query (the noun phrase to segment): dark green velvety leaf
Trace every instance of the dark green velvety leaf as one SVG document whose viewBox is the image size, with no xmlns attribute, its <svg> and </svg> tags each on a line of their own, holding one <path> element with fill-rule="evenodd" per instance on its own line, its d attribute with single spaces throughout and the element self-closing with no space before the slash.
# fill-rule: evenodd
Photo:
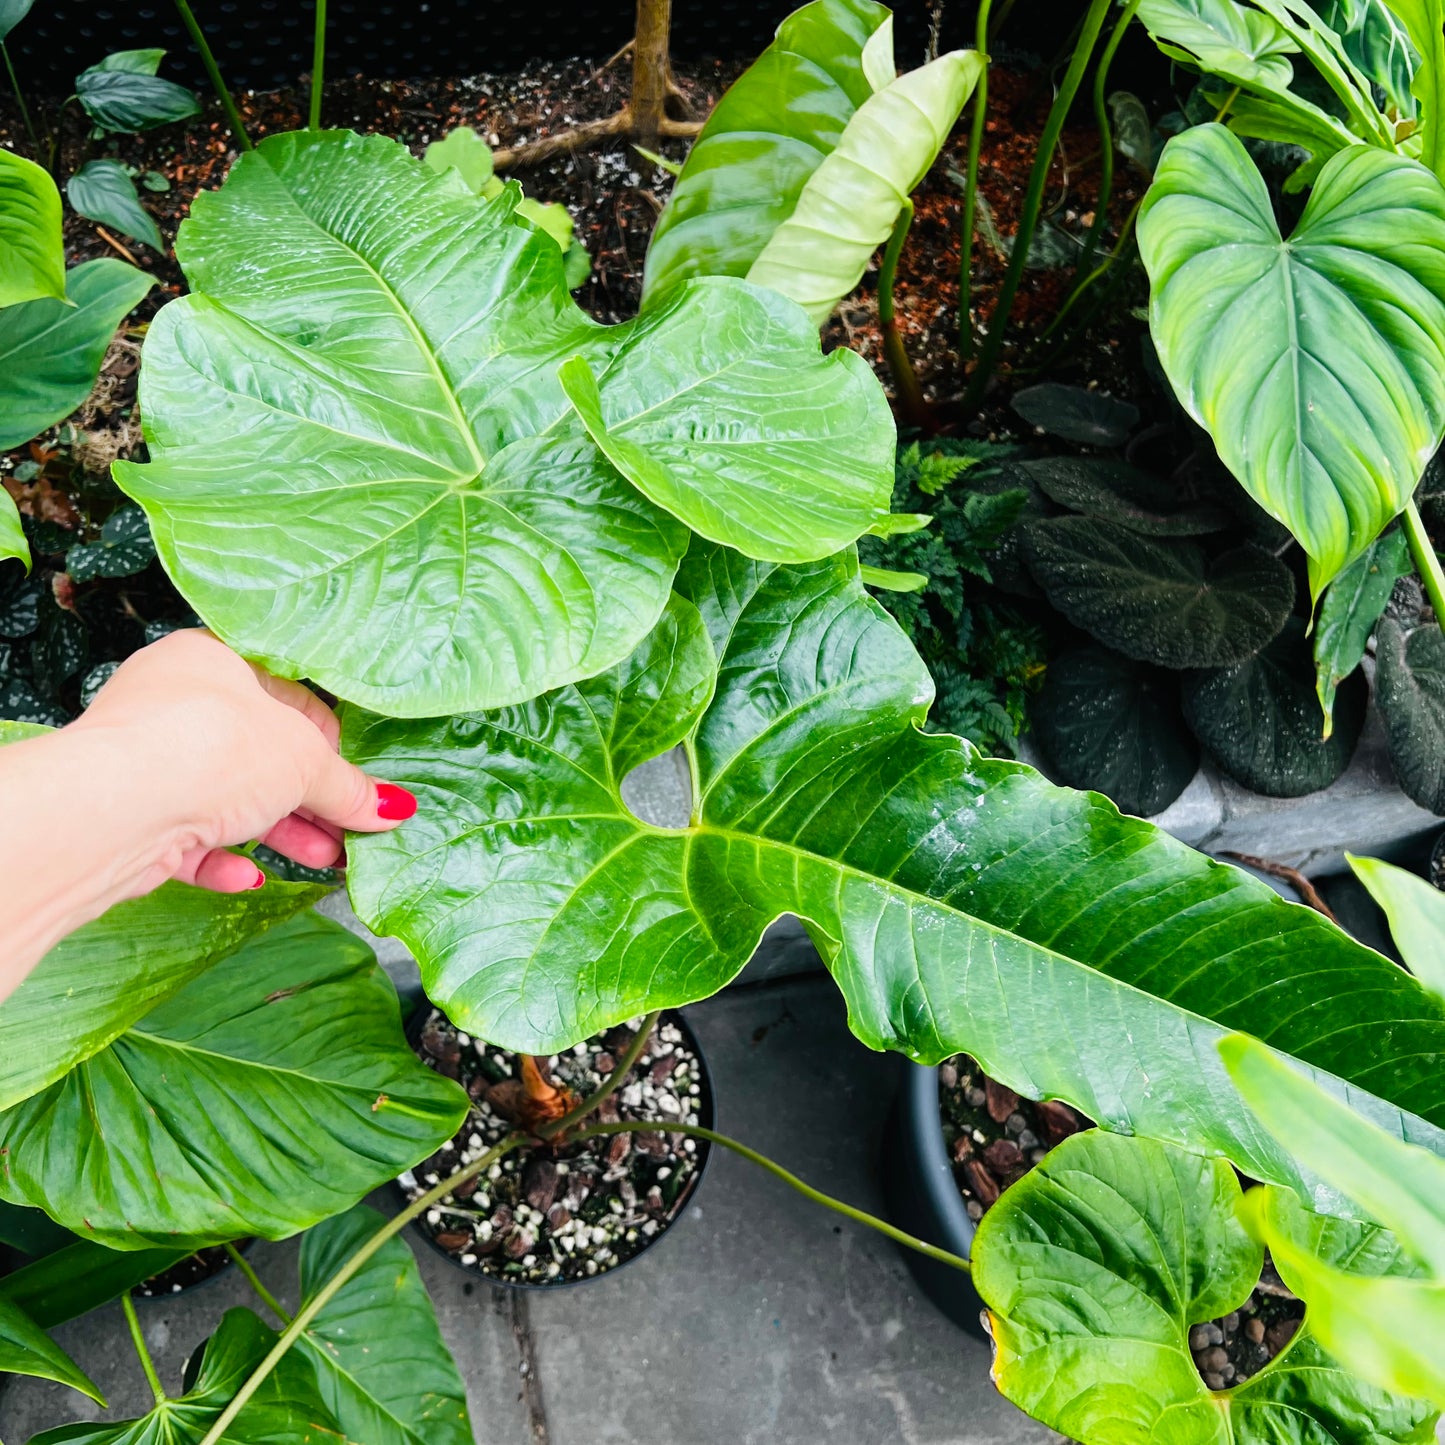
<svg viewBox="0 0 1445 1445">
<path fill-rule="evenodd" d="M 1412 570 L 1404 531 L 1398 528 L 1379 538 L 1331 583 L 1321 605 L 1313 639 L 1317 694 L 1324 718 L 1323 736 L 1328 738 L 1332 732 L 1335 695 L 1341 681 L 1355 671 L 1363 659 L 1369 638 L 1389 601 L 1396 582 Z"/>
<path fill-rule="evenodd" d="M 12 1301 L 0 1296 L 0 1373 L 41 1378 L 62 1383 L 89 1396 L 104 1406 L 105 1400 L 95 1385 L 67 1354 L 51 1341 L 42 1328 Z"/>
<path fill-rule="evenodd" d="M 147 72 L 143 66 L 118 63 L 108 68 L 103 62 L 82 72 L 76 79 L 75 88 L 80 104 L 94 123 L 104 129 L 119 132 L 135 132 L 188 118 L 201 112 L 195 94 L 186 88 Z M 121 58 L 151 55 L 155 52 L 117 52 Z"/>
<path fill-rule="evenodd" d="M 62 726 L 71 720 L 65 709 L 51 699 L 41 696 L 28 678 L 0 669 L 0 720 L 54 727 Z"/>
<path fill-rule="evenodd" d="M 1189 675 L 1184 681 L 1184 708 L 1191 727 L 1224 772 L 1254 791 L 1277 797 L 1299 797 L 1326 787 L 1346 770 L 1362 732 L 1368 700 L 1368 685 L 1358 668 L 1340 684 L 1334 710 L 1334 727 L 1328 739 L 1322 738 L 1314 672 L 1303 620 L 1291 617 L 1282 633 L 1256 656 L 1232 667 Z"/>
<path fill-rule="evenodd" d="M 329 1217 L 439 1147 L 460 1125 L 468 1103 L 460 1088 L 421 1065 L 403 1039 L 396 994 L 365 943 L 330 921 L 308 913 L 263 934 L 195 979 L 47 1089 L 0 1114 L 0 1194 L 14 1202 L 34 1204 L 83 1236 L 120 1249 L 175 1242 L 197 1247 L 254 1234 L 280 1239 Z"/>
<path fill-rule="evenodd" d="M 83 1239 L 34 1261 L 0 1280 L 0 1297 L 22 1308 L 39 1326 L 48 1329 L 89 1312 L 155 1275 L 163 1272 L 190 1254 L 190 1248 L 157 1248 L 145 1250 L 115 1251 Z"/>
<path fill-rule="evenodd" d="M 1094 789 L 1105 794 L 1124 812 L 1146 817 L 1162 811 L 1180 795 L 1198 768 L 1199 749 L 1183 721 L 1175 678 L 1099 647 L 1089 647 L 1063 655 L 1049 664 L 1043 689 L 1030 711 L 1036 734 L 1055 775 L 1069 786 Z"/>
<path fill-rule="evenodd" d="M 107 348 L 118 325 L 152 287 L 154 279 L 117 259 L 101 259 L 83 263 L 67 272 L 66 294 L 70 304 L 47 298 L 0 309 L 0 450 L 19 446 L 62 419 L 83 402 L 93 386 Z"/>
<path fill-rule="evenodd" d="M 297 1346 L 314 1363 L 320 1394 L 348 1440 L 374 1445 L 474 1445 L 463 1383 L 438 1327 L 434 1310 L 410 1248 L 401 1238 L 389 1239 L 322 1309 Z M 310 1230 L 302 1240 L 300 1262 L 302 1299 L 310 1299 L 385 1221 L 375 1210 L 361 1205 Z"/>
<path fill-rule="evenodd" d="M 144 512 L 138 506 L 124 506 L 110 516 L 103 525 L 100 538 L 96 542 L 77 544 L 69 549 L 66 556 L 66 569 L 75 582 L 87 582 L 99 577 L 124 577 L 140 572 L 156 558 L 156 550 Z"/>
<path fill-rule="evenodd" d="M 1318 8 L 1322 19 L 1340 36 L 1345 52 L 1357 67 L 1384 92 L 1387 104 L 1402 116 L 1413 117 L 1418 109 L 1411 87 L 1419 59 L 1410 42 L 1406 29 L 1382 0 L 1323 0 Z"/>
<path fill-rule="evenodd" d="M 1018 464 L 1053 501 L 1072 510 L 1121 524 L 1139 533 L 1168 537 L 1201 535 L 1223 531 L 1230 523 L 1229 513 L 1208 503 L 1181 503 L 1170 481 L 1120 462 L 1099 458 L 1060 457 Z"/>
<path fill-rule="evenodd" d="M 1079 517 L 1063 517 L 1030 522 L 1023 533 L 1029 568 L 1058 612 L 1111 648 L 1135 659 L 1177 669 L 1225 666 L 1249 658 L 1281 631 L 1294 603 L 1294 581 L 1286 565 L 1261 549 L 1244 545 L 1211 560 L 1198 545 L 1184 539 L 1153 539 L 1115 522 Z"/>
<path fill-rule="evenodd" d="M 42 589 L 38 581 L 27 578 L 21 567 L 0 564 L 0 638 L 19 639 L 32 635 L 38 626 L 40 601 Z"/>
<path fill-rule="evenodd" d="M 960 738 L 919 732 L 933 691 L 925 668 L 895 623 L 865 593 L 850 553 L 800 568 L 768 567 L 699 543 L 686 562 L 666 625 L 619 669 L 513 709 L 441 720 L 390 721 L 347 710 L 343 747 L 368 770 L 414 789 L 422 805 L 397 831 L 352 839 L 348 885 L 358 912 L 378 933 L 401 936 L 418 956 L 429 995 L 468 1031 L 512 1047 L 546 1054 L 650 1008 L 706 997 L 743 968 L 764 928 L 783 912 L 804 918 L 848 1001 L 852 1028 L 865 1043 L 933 1062 L 963 1049 L 1026 1097 L 1061 1096 L 1110 1127 L 1164 1136 L 1234 1158 L 1255 1177 L 1290 1183 L 1299 1176 L 1285 1152 L 1250 1125 L 1211 1045 L 1227 1027 L 1245 1028 L 1310 1066 L 1327 1086 L 1390 1130 L 1445 1153 L 1445 1006 L 1395 965 L 1238 871 L 1209 861 L 1099 797 L 1052 787 L 1026 766 L 981 756 Z M 636 763 L 684 738 L 691 745 L 697 798 L 689 827 L 669 831 L 638 822 L 621 799 L 620 782 Z"/>
<path fill-rule="evenodd" d="M 1029 424 L 1057 437 L 1080 444 L 1108 447 L 1122 446 L 1139 420 L 1138 410 L 1131 404 L 1084 388 L 1056 383 L 1042 383 L 1017 392 L 1012 400 L 1013 409 Z"/>
<path fill-rule="evenodd" d="M 1445 635 L 1438 626 L 1424 626 L 1408 633 L 1388 616 L 1380 623 L 1377 633 L 1377 697 L 1387 733 L 1389 753 L 1399 785 L 1414 802 L 1434 813 L 1445 814 Z"/>
<path fill-rule="evenodd" d="M 110 227 L 159 251 L 163 250 L 163 240 L 153 217 L 140 203 L 134 182 L 120 161 L 96 159 L 88 162 L 67 181 L 67 196 L 73 208 L 82 216 Z"/>
<path fill-rule="evenodd" d="M 1306 1320 L 1287 1347 L 1254 1376 L 1229 1391 L 1211 1392 L 1196 1369 L 1187 1343 L 1189 1328 L 1240 1307 L 1258 1282 L 1263 1253 L 1235 1216 L 1241 1189 L 1230 1167 L 1147 1139 L 1124 1139 L 1091 1130 L 1067 1139 L 1001 1197 L 981 1221 L 973 1249 L 973 1280 L 987 1306 L 995 1350 L 993 1378 L 1002 1393 L 1038 1420 L 1083 1445 L 1114 1445 L 1121 1440 L 1187 1441 L 1192 1445 L 1313 1445 L 1336 1441 L 1359 1445 L 1429 1445 L 1435 1419 L 1428 1405 L 1385 1392 L 1357 1378 L 1320 1348 Z M 1338 1220 L 1327 1225 L 1341 1244 L 1362 1248 L 1370 1227 Z"/>
<path fill-rule="evenodd" d="M 147 509 L 163 564 L 196 611 L 230 644 L 285 676 L 310 676 L 340 696 L 391 715 L 430 715 L 515 702 L 620 661 L 659 618 L 687 529 L 622 478 L 592 442 L 557 378 L 562 364 L 579 355 L 595 374 L 607 433 L 647 453 L 687 522 L 759 556 L 823 557 L 888 515 L 896 434 L 885 397 L 862 358 L 844 350 L 822 357 L 815 328 L 786 299 L 726 277 L 701 280 L 632 324 L 600 327 L 571 301 L 557 245 L 514 214 L 516 187 L 484 203 L 383 137 L 330 132 L 270 137 L 238 162 L 222 190 L 200 196 L 176 243 L 193 292 L 162 310 L 147 339 L 141 386 L 151 465 L 117 464 L 117 480 Z M 756 507 L 760 487 L 774 491 L 771 509 Z"/>
<path fill-rule="evenodd" d="M 51 592 L 47 591 L 41 595 L 36 634 L 30 650 L 33 678 L 43 694 L 52 697 L 56 696 L 63 685 L 83 668 L 89 656 L 89 638 L 85 624 L 76 613 L 60 606 Z"/>
<path fill-rule="evenodd" d="M 33 1436 L 29 1445 L 198 1445 L 275 1342 L 278 1336 L 247 1308 L 233 1308 L 225 1313 L 214 1335 L 205 1343 L 196 1378 L 184 1395 L 159 1404 L 143 1418 L 125 1422 L 64 1426 Z M 294 1349 L 283 1356 L 220 1439 L 224 1445 L 341 1445 L 341 1433 L 319 1396 L 311 1366 Z"/>
</svg>

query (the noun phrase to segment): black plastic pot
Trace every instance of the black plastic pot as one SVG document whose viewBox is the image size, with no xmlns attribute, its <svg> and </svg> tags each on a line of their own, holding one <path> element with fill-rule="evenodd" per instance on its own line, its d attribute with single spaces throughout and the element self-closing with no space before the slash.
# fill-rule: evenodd
<svg viewBox="0 0 1445 1445">
<path fill-rule="evenodd" d="M 937 1069 L 910 1063 L 905 1068 L 884 1135 L 882 1157 L 883 1186 L 889 1221 L 899 1228 L 931 1244 L 968 1258 L 976 1226 L 968 1215 L 947 1156 L 940 1117 Z M 980 1338 L 987 1338 L 981 1319 L 983 1304 L 968 1274 L 905 1248 L 904 1259 L 922 1291 L 952 1322 Z"/>
</svg>

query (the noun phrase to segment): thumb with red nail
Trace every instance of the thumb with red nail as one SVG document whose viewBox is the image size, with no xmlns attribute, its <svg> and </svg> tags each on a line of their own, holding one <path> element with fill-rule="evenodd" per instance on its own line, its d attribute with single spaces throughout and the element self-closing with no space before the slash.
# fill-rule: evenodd
<svg viewBox="0 0 1445 1445">
<path fill-rule="evenodd" d="M 387 831 L 415 815 L 418 800 L 397 784 L 373 779 L 338 755 L 339 723 L 331 710 L 302 684 L 277 678 L 244 660 L 207 631 L 178 631 L 135 654 L 121 665 L 80 719 L 57 732 L 0 747 L 0 805 L 5 813 L 0 864 L 0 999 L 61 938 L 121 900 L 145 894 L 171 878 L 226 894 L 262 887 L 266 877 L 251 859 L 229 849 L 257 840 L 310 869 L 334 866 L 344 861 L 344 833 Z M 84 802 L 69 810 L 56 804 L 71 787 Z"/>
</svg>

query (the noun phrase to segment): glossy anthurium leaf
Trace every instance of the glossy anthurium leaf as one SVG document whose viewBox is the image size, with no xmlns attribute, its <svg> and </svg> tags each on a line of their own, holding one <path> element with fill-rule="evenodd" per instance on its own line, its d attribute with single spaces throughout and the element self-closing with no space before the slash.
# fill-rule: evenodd
<svg viewBox="0 0 1445 1445">
<path fill-rule="evenodd" d="M 247 1308 L 228 1309 L 214 1334 L 205 1343 L 195 1378 L 183 1395 L 161 1402 L 142 1418 L 124 1422 L 64 1426 L 32 1436 L 30 1445 L 198 1445 L 275 1342 L 278 1336 Z M 286 1353 L 219 1439 L 226 1445 L 340 1445 L 340 1430 L 320 1399 L 311 1366 L 294 1349 Z"/>
<path fill-rule="evenodd" d="M 649 243 L 644 276 L 644 304 L 654 304 L 692 277 L 714 275 L 745 276 L 773 234 L 793 212 L 805 184 L 841 140 L 848 123 L 880 83 L 892 81 L 891 13 L 873 0 L 813 0 L 784 19 L 771 46 L 722 96 L 695 142 Z M 875 34 L 885 50 L 872 80 L 863 59 Z"/>
<path fill-rule="evenodd" d="M 75 211 L 86 218 L 115 228 L 123 234 L 161 251 L 164 244 L 153 216 L 141 205 L 134 181 L 120 162 L 102 158 L 89 161 L 71 176 L 67 184 L 67 196 Z"/>
<path fill-rule="evenodd" d="M 1340 683 L 1361 664 L 1370 636 L 1389 602 L 1396 581 L 1411 573 L 1411 564 L 1404 532 L 1397 527 L 1378 538 L 1329 585 L 1319 610 L 1313 641 L 1317 693 L 1324 720 L 1322 735 L 1328 738 L 1332 732 L 1334 701 Z"/>
<path fill-rule="evenodd" d="M 1376 692 L 1381 715 L 1385 725 L 1390 759 L 1401 788 L 1414 802 L 1436 814 L 1445 814 L 1445 635 L 1438 625 L 1427 625 L 1408 631 L 1388 615 L 1380 622 L 1376 635 Z"/>
<path fill-rule="evenodd" d="M 329 132 L 270 137 L 238 162 L 222 190 L 200 197 L 176 244 L 193 293 L 163 309 L 148 337 L 141 386 L 151 465 L 117 464 L 117 480 L 147 511 L 163 563 L 197 613 L 230 644 L 286 676 L 309 675 L 340 696 L 391 715 L 424 716 L 511 703 L 618 662 L 657 621 L 688 532 L 619 475 L 590 439 L 557 377 L 562 364 L 580 355 L 596 377 L 607 434 L 641 449 L 666 476 L 678 511 L 743 550 L 771 557 L 826 556 L 888 514 L 895 432 L 885 397 L 862 358 L 844 350 L 822 358 L 815 330 L 789 301 L 728 277 L 699 281 L 634 323 L 604 328 L 571 302 L 557 245 L 514 215 L 516 188 L 483 203 L 388 139 Z M 759 514 L 752 496 L 785 472 L 788 488 L 769 516 Z M 802 537 L 792 509 L 827 498 Z"/>
<path fill-rule="evenodd" d="M 0 308 L 43 297 L 59 299 L 65 296 L 65 262 L 61 233 L 61 201 L 54 182 L 44 168 L 8 150 L 0 149 Z"/>
<path fill-rule="evenodd" d="M 151 277 L 120 260 L 106 258 L 83 263 L 66 273 L 66 301 L 46 298 L 0 309 L 0 450 L 26 442 L 73 411 L 88 396 L 117 326 L 155 284 Z"/>
<path fill-rule="evenodd" d="M 1199 766 L 1199 748 L 1184 722 L 1179 703 L 1177 678 L 1099 647 L 1090 645 L 1064 654 L 1049 663 L 1043 688 L 1030 710 L 1030 718 L 1053 775 L 1068 785 L 1101 791 L 1125 813 L 1147 816 L 1163 811 L 1183 792 Z"/>
<path fill-rule="evenodd" d="M 0 487 L 0 560 L 19 559 L 28 570 L 31 565 L 30 549 L 16 504 L 7 491 Z"/>
<path fill-rule="evenodd" d="M 1256 655 L 1232 667 L 1190 674 L 1183 682 L 1184 712 L 1193 730 L 1224 772 L 1254 791 L 1276 797 L 1298 797 L 1330 786 L 1347 768 L 1363 730 L 1368 700 L 1368 685 L 1358 668 L 1340 684 L 1334 708 L 1334 726 L 1328 738 L 1322 738 L 1315 680 L 1303 620 L 1290 617 L 1283 631 Z"/>
<path fill-rule="evenodd" d="M 1389 1128 L 1445 1152 L 1444 1005 L 1388 961 L 1234 869 L 1212 863 L 1098 797 L 1052 787 L 1026 766 L 982 757 L 962 739 L 922 732 L 932 681 L 902 631 L 864 591 L 851 553 L 801 568 L 769 567 L 699 543 L 689 555 L 664 623 L 621 668 L 514 709 L 444 720 L 390 721 L 347 711 L 343 745 L 351 758 L 419 793 L 418 815 L 391 833 L 353 839 L 348 883 L 358 912 L 378 933 L 402 936 L 420 960 L 428 994 L 465 1029 L 507 1046 L 546 1054 L 641 1012 L 710 995 L 743 968 L 764 928 L 784 912 L 805 918 L 848 1002 L 851 1026 L 864 1042 L 932 1062 L 962 1050 L 1027 1097 L 1061 1096 L 1108 1126 L 1168 1137 L 1233 1157 L 1257 1179 L 1296 1179 L 1285 1152 L 1242 1123 L 1239 1101 L 1209 1045 L 1227 1027 L 1249 1028 L 1281 1050 L 1352 1083 L 1351 1102 Z M 692 754 L 697 798 L 690 826 L 669 831 L 639 822 L 622 802 L 621 781 L 633 767 L 683 740 Z M 1308 1006 L 1279 1008 L 1308 989 Z"/>
<path fill-rule="evenodd" d="M 1271 91 L 1287 90 L 1293 78 L 1293 65 L 1287 57 L 1298 52 L 1298 44 L 1275 19 L 1250 5 L 1230 0 L 1140 0 L 1138 19 L 1167 55 L 1239 85 Z"/>
<path fill-rule="evenodd" d="M 1192 540 L 1143 536 L 1126 524 L 1092 517 L 1060 517 L 1029 522 L 1022 532 L 1029 569 L 1052 603 L 1067 619 L 1113 649 L 1135 659 L 1177 669 L 1224 666 L 1251 657 L 1282 630 L 1293 604 L 1295 583 L 1285 564 L 1263 550 L 1246 544 L 1212 559 Z"/>
<path fill-rule="evenodd" d="M 0 1297 L 0 1373 L 41 1378 L 64 1384 L 85 1394 L 105 1407 L 105 1400 L 93 1382 L 23 1309 L 8 1299 Z"/>
<path fill-rule="evenodd" d="M 1230 524 L 1229 513 L 1211 503 L 1181 500 L 1168 480 L 1123 463 L 1104 458 L 1084 457 L 1056 457 L 1017 464 L 1051 500 L 1071 510 L 1120 524 L 1143 534 L 1168 537 L 1206 535 L 1225 530 Z"/>
<path fill-rule="evenodd" d="M 1372 146 L 1354 146 L 1329 159 L 1288 242 L 1281 236 L 1264 181 L 1239 139 L 1214 124 L 1195 127 L 1169 141 L 1139 218 L 1140 251 L 1151 280 L 1150 328 L 1161 362 L 1182 405 L 1210 433 L 1223 461 L 1260 505 L 1290 529 L 1308 554 L 1314 596 L 1372 542 L 1409 499 L 1445 429 L 1445 187 L 1419 163 Z"/>
<path fill-rule="evenodd" d="M 438 1327 L 434 1310 L 410 1249 L 402 1239 L 390 1238 L 320 1311 L 297 1345 L 314 1363 L 320 1394 L 348 1440 L 373 1445 L 473 1445 L 464 1384 Z M 303 1303 L 321 1289 L 354 1252 L 385 1224 L 383 1216 L 362 1204 L 314 1228 L 303 1237 L 299 1260 Z"/>
<path fill-rule="evenodd" d="M 1407 966 L 1428 987 L 1445 996 L 1445 894 L 1409 870 L 1375 859 L 1345 855 L 1351 869 L 1386 915 L 1394 943 Z"/>
<path fill-rule="evenodd" d="M 1313 1335 L 1308 1317 L 1287 1347 L 1256 1375 L 1229 1391 L 1211 1391 L 1189 1353 L 1188 1330 L 1241 1306 L 1258 1282 L 1263 1253 L 1236 1216 L 1241 1187 L 1229 1166 L 1155 1142 L 1088 1131 L 1067 1139 L 1001 1196 L 979 1225 L 972 1252 L 973 1281 L 986 1304 L 995 1350 L 992 1377 L 1005 1397 L 1079 1445 L 1114 1445 L 1121 1440 L 1189 1441 L 1191 1445 L 1313 1445 L 1330 1439 L 1372 1445 L 1389 1441 L 1425 1445 L 1434 1438 L 1429 1406 L 1370 1386 L 1328 1355 Z M 1359 1239 L 1370 1227 L 1332 1220 L 1334 1236 Z"/>
<path fill-rule="evenodd" d="M 134 132 L 189 118 L 201 111 L 193 91 L 156 75 L 165 50 L 143 49 L 115 52 L 76 77 L 76 97 L 94 124 L 108 131 Z"/>
<path fill-rule="evenodd" d="M 308 913 L 262 935 L 188 984 L 47 1089 L 0 1114 L 0 1196 L 37 1207 L 83 1236 L 119 1249 L 177 1242 L 197 1247 L 253 1234 L 280 1239 L 329 1217 L 439 1147 L 460 1125 L 468 1103 L 460 1088 L 421 1065 L 403 1038 L 395 991 L 366 944 L 330 921 Z"/>
</svg>

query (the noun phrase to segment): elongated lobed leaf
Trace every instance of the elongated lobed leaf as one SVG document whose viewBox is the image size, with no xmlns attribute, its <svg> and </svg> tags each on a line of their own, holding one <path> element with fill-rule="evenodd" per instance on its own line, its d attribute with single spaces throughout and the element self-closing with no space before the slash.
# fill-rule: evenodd
<svg viewBox="0 0 1445 1445">
<path fill-rule="evenodd" d="M 683 521 L 746 551 L 779 560 L 826 556 L 888 514 L 894 432 L 884 395 L 861 358 L 845 351 L 823 358 L 807 318 L 781 298 L 731 279 L 696 282 L 639 321 L 607 329 L 571 302 L 557 245 L 514 216 L 516 188 L 483 203 L 385 138 L 329 132 L 270 137 L 238 163 L 221 191 L 200 197 L 176 244 L 194 293 L 163 310 L 147 342 L 141 389 L 152 464 L 116 466 L 117 480 L 146 508 L 164 566 L 201 617 L 232 645 L 284 676 L 311 676 L 340 696 L 391 715 L 424 716 L 511 703 L 618 663 L 658 620 L 687 531 L 622 477 L 591 440 L 557 377 L 562 364 L 579 355 L 595 374 L 606 431 L 641 449 L 668 480 L 661 496 Z"/>
<path fill-rule="evenodd" d="M 927 671 L 898 628 L 863 591 L 851 555 L 800 568 L 771 568 L 701 544 L 689 556 L 664 625 L 619 670 L 512 710 L 416 723 L 347 714 L 343 747 L 356 761 L 417 791 L 422 807 L 399 831 L 355 840 L 349 882 L 356 909 L 377 932 L 402 936 L 420 959 L 428 992 L 462 1027 L 510 1047 L 549 1053 L 622 1018 L 709 995 L 742 969 L 765 926 L 784 912 L 805 918 L 848 1001 L 852 1028 L 867 1044 L 934 1061 L 963 1049 L 1027 1097 L 1061 1096 L 1112 1128 L 1156 1135 L 1229 1156 L 1256 1177 L 1305 1184 L 1284 1150 L 1250 1124 L 1212 1046 L 1230 1027 L 1248 1030 L 1302 1060 L 1389 1130 L 1445 1153 L 1445 1007 L 1394 965 L 1235 870 L 1211 863 L 1096 796 L 1054 788 L 1025 766 L 981 757 L 963 740 L 918 732 L 932 694 Z M 638 822 L 621 800 L 620 781 L 634 765 L 685 739 L 694 758 L 697 799 L 690 827 L 667 831 Z"/>
<path fill-rule="evenodd" d="M 1445 432 L 1445 188 L 1419 163 L 1366 145 L 1345 149 L 1325 164 L 1298 225 L 1286 243 L 1280 234 L 1263 180 L 1241 143 L 1221 126 L 1206 124 L 1169 141 L 1139 220 L 1140 249 L 1151 280 L 1150 327 L 1161 361 L 1181 404 L 1210 432 L 1224 462 L 1258 503 L 1291 530 L 1309 555 L 1311 584 L 1315 596 L 1377 537 L 1408 500 Z"/>
<path fill-rule="evenodd" d="M 65 261 L 61 232 L 61 202 L 55 183 L 42 167 L 8 150 L 0 150 L 0 308 L 43 297 L 62 299 L 65 294 Z"/>
<path fill-rule="evenodd" d="M 402 1036 L 396 994 L 366 944 L 332 922 L 310 913 L 272 930 L 194 980 L 52 1086 L 0 1115 L 0 1197 L 41 1207 L 53 1218 L 85 1237 L 122 1250 L 175 1242 L 197 1247 L 249 1235 L 282 1238 L 327 1218 L 435 1149 L 459 1127 L 468 1103 L 458 1087 L 420 1065 Z"/>
</svg>

